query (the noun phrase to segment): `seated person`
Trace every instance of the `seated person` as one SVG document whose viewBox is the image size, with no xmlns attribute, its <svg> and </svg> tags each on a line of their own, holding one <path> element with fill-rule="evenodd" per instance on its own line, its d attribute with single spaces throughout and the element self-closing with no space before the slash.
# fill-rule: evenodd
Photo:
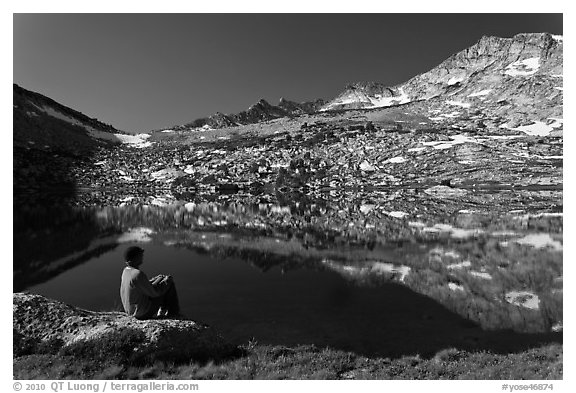
<svg viewBox="0 0 576 393">
<path fill-rule="evenodd" d="M 174 282 L 171 276 L 159 275 L 149 280 L 144 272 L 138 269 L 143 262 L 144 249 L 136 246 L 132 246 L 127 249 L 125 253 L 125 260 L 126 266 L 122 273 L 120 293 L 124 310 L 128 314 L 138 319 L 148 319 L 156 317 L 176 317 L 180 315 L 179 304 Z"/>
</svg>

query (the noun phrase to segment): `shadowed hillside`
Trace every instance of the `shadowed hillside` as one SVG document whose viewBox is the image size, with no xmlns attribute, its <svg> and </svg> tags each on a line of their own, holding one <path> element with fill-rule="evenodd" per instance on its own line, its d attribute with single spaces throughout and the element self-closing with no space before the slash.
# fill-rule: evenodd
<svg viewBox="0 0 576 393">
<path fill-rule="evenodd" d="M 96 152 L 110 150 L 121 141 L 114 134 L 120 132 L 111 126 L 58 103 L 49 98 L 13 84 L 13 165 L 14 219 L 13 223 L 14 239 L 14 289 L 22 288 L 20 276 L 28 274 L 28 269 L 36 271 L 44 264 L 57 260 L 71 253 L 86 248 L 97 232 L 92 216 L 72 211 L 70 207 L 78 193 L 78 173 L 90 174 Z"/>
</svg>

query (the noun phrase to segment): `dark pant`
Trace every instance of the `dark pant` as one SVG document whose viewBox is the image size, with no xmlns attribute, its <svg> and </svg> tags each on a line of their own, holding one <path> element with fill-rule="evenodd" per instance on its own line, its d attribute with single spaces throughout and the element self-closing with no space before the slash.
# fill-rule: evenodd
<svg viewBox="0 0 576 393">
<path fill-rule="evenodd" d="M 163 292 L 162 296 L 151 298 L 152 304 L 150 309 L 142 319 L 148 319 L 153 318 L 156 316 L 159 309 L 167 311 L 168 317 L 172 317 L 176 316 L 180 313 L 180 309 L 178 297 L 174 282 L 166 280 L 151 279 L 152 286 L 159 292 Z"/>
</svg>

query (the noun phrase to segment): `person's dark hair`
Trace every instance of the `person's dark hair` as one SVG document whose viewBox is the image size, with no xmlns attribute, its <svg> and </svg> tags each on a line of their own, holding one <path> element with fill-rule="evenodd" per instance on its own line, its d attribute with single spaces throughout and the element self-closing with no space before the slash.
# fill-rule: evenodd
<svg viewBox="0 0 576 393">
<path fill-rule="evenodd" d="M 137 246 L 131 246 L 126 250 L 124 255 L 125 257 L 125 261 L 128 262 L 134 261 L 136 258 L 144 253 L 143 249 Z"/>
</svg>

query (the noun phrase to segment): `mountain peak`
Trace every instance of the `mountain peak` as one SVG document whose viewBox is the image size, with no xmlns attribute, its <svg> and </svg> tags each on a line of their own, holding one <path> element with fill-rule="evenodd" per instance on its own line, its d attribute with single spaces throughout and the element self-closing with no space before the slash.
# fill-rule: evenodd
<svg viewBox="0 0 576 393">
<path fill-rule="evenodd" d="M 347 84 L 344 89 L 357 90 L 376 90 L 381 89 L 386 87 L 385 85 L 379 82 L 367 81 L 359 81 L 361 82 L 356 82 Z"/>
<path fill-rule="evenodd" d="M 550 77 L 551 90 L 554 84 L 552 75 L 562 75 L 562 51 L 563 37 L 544 33 L 522 33 L 510 38 L 484 36 L 472 46 L 452 55 L 432 70 L 416 76 L 398 86 L 388 87 L 378 82 L 358 82 L 347 85 L 342 93 L 325 105 L 321 110 L 363 109 L 392 106 L 409 102 L 427 100 L 437 97 L 451 97 L 455 94 L 465 96 L 489 89 L 495 93 L 504 90 L 506 85 L 511 89 L 520 88 L 525 79 L 534 75 Z"/>
<path fill-rule="evenodd" d="M 271 104 L 263 98 L 261 98 L 261 100 L 260 98 L 256 104 L 256 105 L 267 106 L 265 107 L 271 106 Z"/>
</svg>

